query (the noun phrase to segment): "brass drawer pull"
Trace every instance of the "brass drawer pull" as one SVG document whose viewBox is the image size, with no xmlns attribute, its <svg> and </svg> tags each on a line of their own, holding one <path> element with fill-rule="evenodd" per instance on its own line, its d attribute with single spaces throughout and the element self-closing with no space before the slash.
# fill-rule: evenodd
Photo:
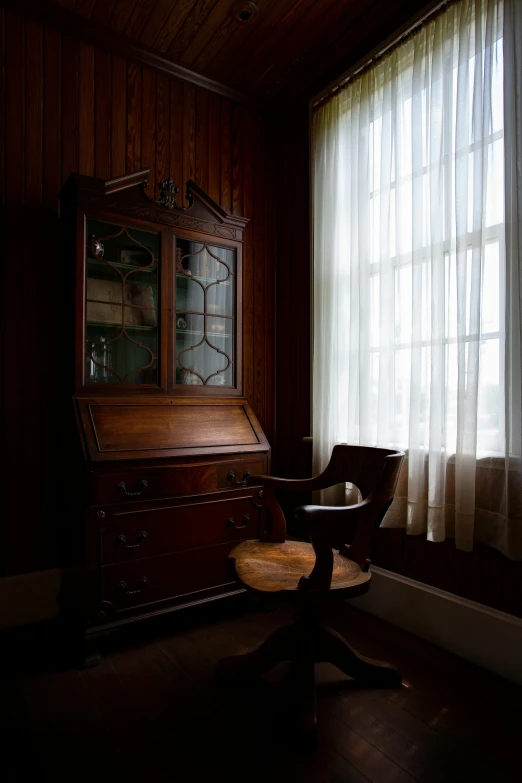
<svg viewBox="0 0 522 783">
<path fill-rule="evenodd" d="M 236 480 L 235 474 L 233 471 L 229 472 L 227 476 L 227 480 L 232 481 L 234 481 L 236 485 L 240 486 L 242 485 L 246 485 L 250 476 L 251 476 L 251 472 L 247 470 L 246 470 L 243 475 L 243 480 L 240 481 Z"/>
<path fill-rule="evenodd" d="M 239 526 L 235 524 L 234 520 L 231 516 L 227 520 L 227 526 L 232 526 L 237 530 L 245 529 L 250 521 L 250 515 L 245 515 L 243 519 L 244 524 L 240 525 Z"/>
<path fill-rule="evenodd" d="M 148 578 L 146 576 L 142 576 L 139 581 L 139 584 L 143 586 L 135 590 L 127 590 L 127 581 L 120 581 L 117 586 L 117 588 L 124 591 L 126 596 L 130 596 L 141 593 L 144 589 L 148 582 Z"/>
<path fill-rule="evenodd" d="M 137 537 L 137 543 L 131 545 L 127 544 L 127 539 L 125 535 L 121 534 L 117 537 L 117 541 L 121 542 L 125 547 L 127 549 L 132 549 L 139 548 L 142 544 L 144 540 L 148 538 L 148 533 L 145 531 L 141 531 Z"/>
<path fill-rule="evenodd" d="M 140 489 L 134 492 L 127 491 L 127 486 L 125 482 L 119 482 L 116 487 L 128 497 L 137 497 L 142 495 L 149 485 L 149 481 L 142 479 L 139 485 Z"/>
</svg>

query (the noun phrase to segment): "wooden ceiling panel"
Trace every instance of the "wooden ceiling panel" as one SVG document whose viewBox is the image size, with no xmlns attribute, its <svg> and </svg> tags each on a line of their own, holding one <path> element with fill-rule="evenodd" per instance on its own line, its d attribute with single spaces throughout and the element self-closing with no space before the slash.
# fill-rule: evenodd
<svg viewBox="0 0 522 783">
<path fill-rule="evenodd" d="M 50 0 L 55 4 L 152 50 L 176 63 L 255 98 L 281 103 L 291 97 L 312 94 L 375 46 L 421 8 L 423 4 L 412 0 L 256 0 L 257 11 L 248 23 L 238 20 L 238 0 Z"/>
<path fill-rule="evenodd" d="M 181 62 L 181 58 L 193 39 L 197 34 L 211 12 L 217 4 L 218 0 L 196 0 L 190 13 L 183 19 L 178 32 L 166 51 L 167 55 L 177 62 Z"/>
<path fill-rule="evenodd" d="M 139 37 L 139 41 L 144 45 L 153 48 L 153 44 L 157 36 L 171 14 L 173 6 L 173 0 L 156 0 L 152 10 Z"/>
<path fill-rule="evenodd" d="M 155 6 L 156 0 L 137 0 L 133 8 L 129 13 L 123 32 L 127 36 L 133 40 L 139 40 L 141 34 L 149 17 Z"/>
<path fill-rule="evenodd" d="M 107 26 L 109 22 L 115 4 L 115 0 L 97 0 L 90 15 L 90 19 L 94 22 L 102 26 Z"/>
<path fill-rule="evenodd" d="M 137 3 L 137 0 L 130 4 L 128 0 L 116 0 L 116 2 L 113 6 L 111 15 L 109 19 L 108 26 L 117 32 L 122 33 L 127 25 L 129 18 L 132 14 Z"/>
<path fill-rule="evenodd" d="M 329 48 L 333 40 L 337 38 L 340 30 L 344 31 L 356 29 L 360 18 L 368 12 L 373 15 L 376 11 L 375 7 L 381 5 L 381 0 L 353 0 L 349 3 L 336 2 L 327 8 L 316 2 L 308 9 L 308 13 L 296 20 L 293 33 L 291 45 L 285 50 L 282 45 L 270 49 L 266 58 L 272 65 L 272 73 L 268 72 L 254 62 L 254 70 L 249 74 L 258 91 L 268 94 L 278 92 L 295 79 L 312 61 L 317 68 L 317 61 L 323 66 L 329 55 Z M 277 74 L 277 83 L 273 77 L 273 73 Z"/>
<path fill-rule="evenodd" d="M 191 38 L 187 47 L 180 58 L 180 62 L 186 66 L 190 67 L 203 50 L 211 41 L 213 37 L 224 23 L 232 20 L 230 16 L 230 4 L 225 0 L 220 0 L 220 2 L 216 3 L 201 25 L 197 32 Z"/>
<path fill-rule="evenodd" d="M 85 18 L 89 18 L 90 17 L 95 4 L 97 0 L 76 0 L 74 7 L 74 12 L 81 16 Z"/>
<path fill-rule="evenodd" d="M 302 0 L 298 2 L 282 2 L 274 9 L 275 13 L 267 18 L 268 26 L 259 37 L 254 54 L 243 53 L 243 58 L 238 58 L 239 68 L 227 72 L 226 79 L 234 83 L 238 77 L 249 82 L 258 91 L 257 86 L 261 80 L 276 87 L 280 76 L 298 57 L 305 56 L 302 38 L 302 28 L 313 31 L 317 20 L 321 18 L 331 5 L 330 3 L 319 3 L 315 0 Z M 266 92 L 271 92 L 270 87 Z"/>
<path fill-rule="evenodd" d="M 416 0 L 405 0 L 386 3 L 381 0 L 373 0 L 372 4 L 366 2 L 364 11 L 351 28 L 339 24 L 336 40 L 328 46 L 328 57 L 324 59 L 322 69 L 316 69 L 311 61 L 306 62 L 301 70 L 293 74 L 286 84 L 281 86 L 281 90 L 290 98 L 306 93 L 312 96 L 338 77 L 344 70 L 360 60 L 412 17 L 422 11 L 423 5 Z M 436 5 L 432 1 L 431 6 Z"/>
<path fill-rule="evenodd" d="M 259 10 L 259 15 L 255 22 L 248 24 L 243 24 L 237 21 L 234 28 L 229 37 L 226 46 L 215 47 L 210 57 L 206 57 L 207 61 L 206 68 L 214 73 L 223 73 L 223 64 L 227 62 L 231 59 L 234 61 L 243 62 L 241 52 L 247 44 L 246 41 L 257 41 L 262 34 L 262 27 L 270 17 L 275 9 L 284 4 L 284 0 L 282 0 L 276 5 L 270 0 L 257 0 L 256 5 Z M 248 51 L 252 54 L 251 43 L 248 47 Z"/>
<path fill-rule="evenodd" d="M 220 74 L 219 79 L 226 82 L 236 79 L 239 71 L 251 84 L 250 70 L 254 61 L 267 62 L 266 53 L 267 49 L 277 48 L 288 36 L 288 30 L 292 31 L 290 37 L 293 37 L 293 26 L 296 20 L 302 13 L 306 14 L 308 8 L 316 4 L 318 0 L 281 0 L 277 3 L 268 2 L 259 17 L 251 24 L 241 25 L 241 30 L 244 34 L 242 41 L 236 43 L 232 41 L 230 47 L 223 47 L 219 54 L 210 65 L 213 71 Z"/>
<path fill-rule="evenodd" d="M 164 53 L 176 36 L 183 21 L 194 5 L 194 0 L 179 0 L 173 7 L 165 22 L 161 27 L 153 42 L 153 48 L 158 51 Z"/>
</svg>

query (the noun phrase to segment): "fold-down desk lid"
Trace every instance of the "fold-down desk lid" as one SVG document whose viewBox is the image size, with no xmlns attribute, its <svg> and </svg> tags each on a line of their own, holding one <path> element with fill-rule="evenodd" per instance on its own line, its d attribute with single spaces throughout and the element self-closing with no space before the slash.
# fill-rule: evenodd
<svg viewBox="0 0 522 783">
<path fill-rule="evenodd" d="M 83 397 L 75 397 L 75 402 L 85 455 L 92 461 L 128 460 L 192 455 L 223 454 L 235 452 L 265 452 L 269 450 L 269 445 L 256 417 L 246 400 L 241 398 L 219 399 L 151 397 L 117 398 Z"/>
</svg>

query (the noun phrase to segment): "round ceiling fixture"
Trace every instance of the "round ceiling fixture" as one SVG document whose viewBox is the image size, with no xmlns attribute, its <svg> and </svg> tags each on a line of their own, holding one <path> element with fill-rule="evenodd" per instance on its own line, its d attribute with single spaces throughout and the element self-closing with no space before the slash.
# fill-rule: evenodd
<svg viewBox="0 0 522 783">
<path fill-rule="evenodd" d="M 244 2 L 239 0 L 233 4 L 231 8 L 231 16 L 243 24 L 251 23 L 257 15 L 259 10 L 256 4 L 252 2 Z"/>
</svg>

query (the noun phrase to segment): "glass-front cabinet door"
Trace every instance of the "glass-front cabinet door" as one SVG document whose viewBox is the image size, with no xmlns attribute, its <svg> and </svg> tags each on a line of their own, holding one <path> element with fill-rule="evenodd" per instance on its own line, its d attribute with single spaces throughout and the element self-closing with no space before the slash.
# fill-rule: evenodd
<svg viewBox="0 0 522 783">
<path fill-rule="evenodd" d="M 159 371 L 160 272 L 161 232 L 142 228 L 131 227 L 118 221 L 110 222 L 88 219 L 86 237 L 85 326 L 85 384 L 160 386 Z"/>
<path fill-rule="evenodd" d="M 237 377 L 236 358 L 237 354 L 236 333 L 237 261 L 236 248 L 222 247 L 202 241 L 194 241 L 177 237 L 176 243 L 175 272 L 175 386 L 212 387 L 227 389 L 235 387 Z"/>
</svg>

